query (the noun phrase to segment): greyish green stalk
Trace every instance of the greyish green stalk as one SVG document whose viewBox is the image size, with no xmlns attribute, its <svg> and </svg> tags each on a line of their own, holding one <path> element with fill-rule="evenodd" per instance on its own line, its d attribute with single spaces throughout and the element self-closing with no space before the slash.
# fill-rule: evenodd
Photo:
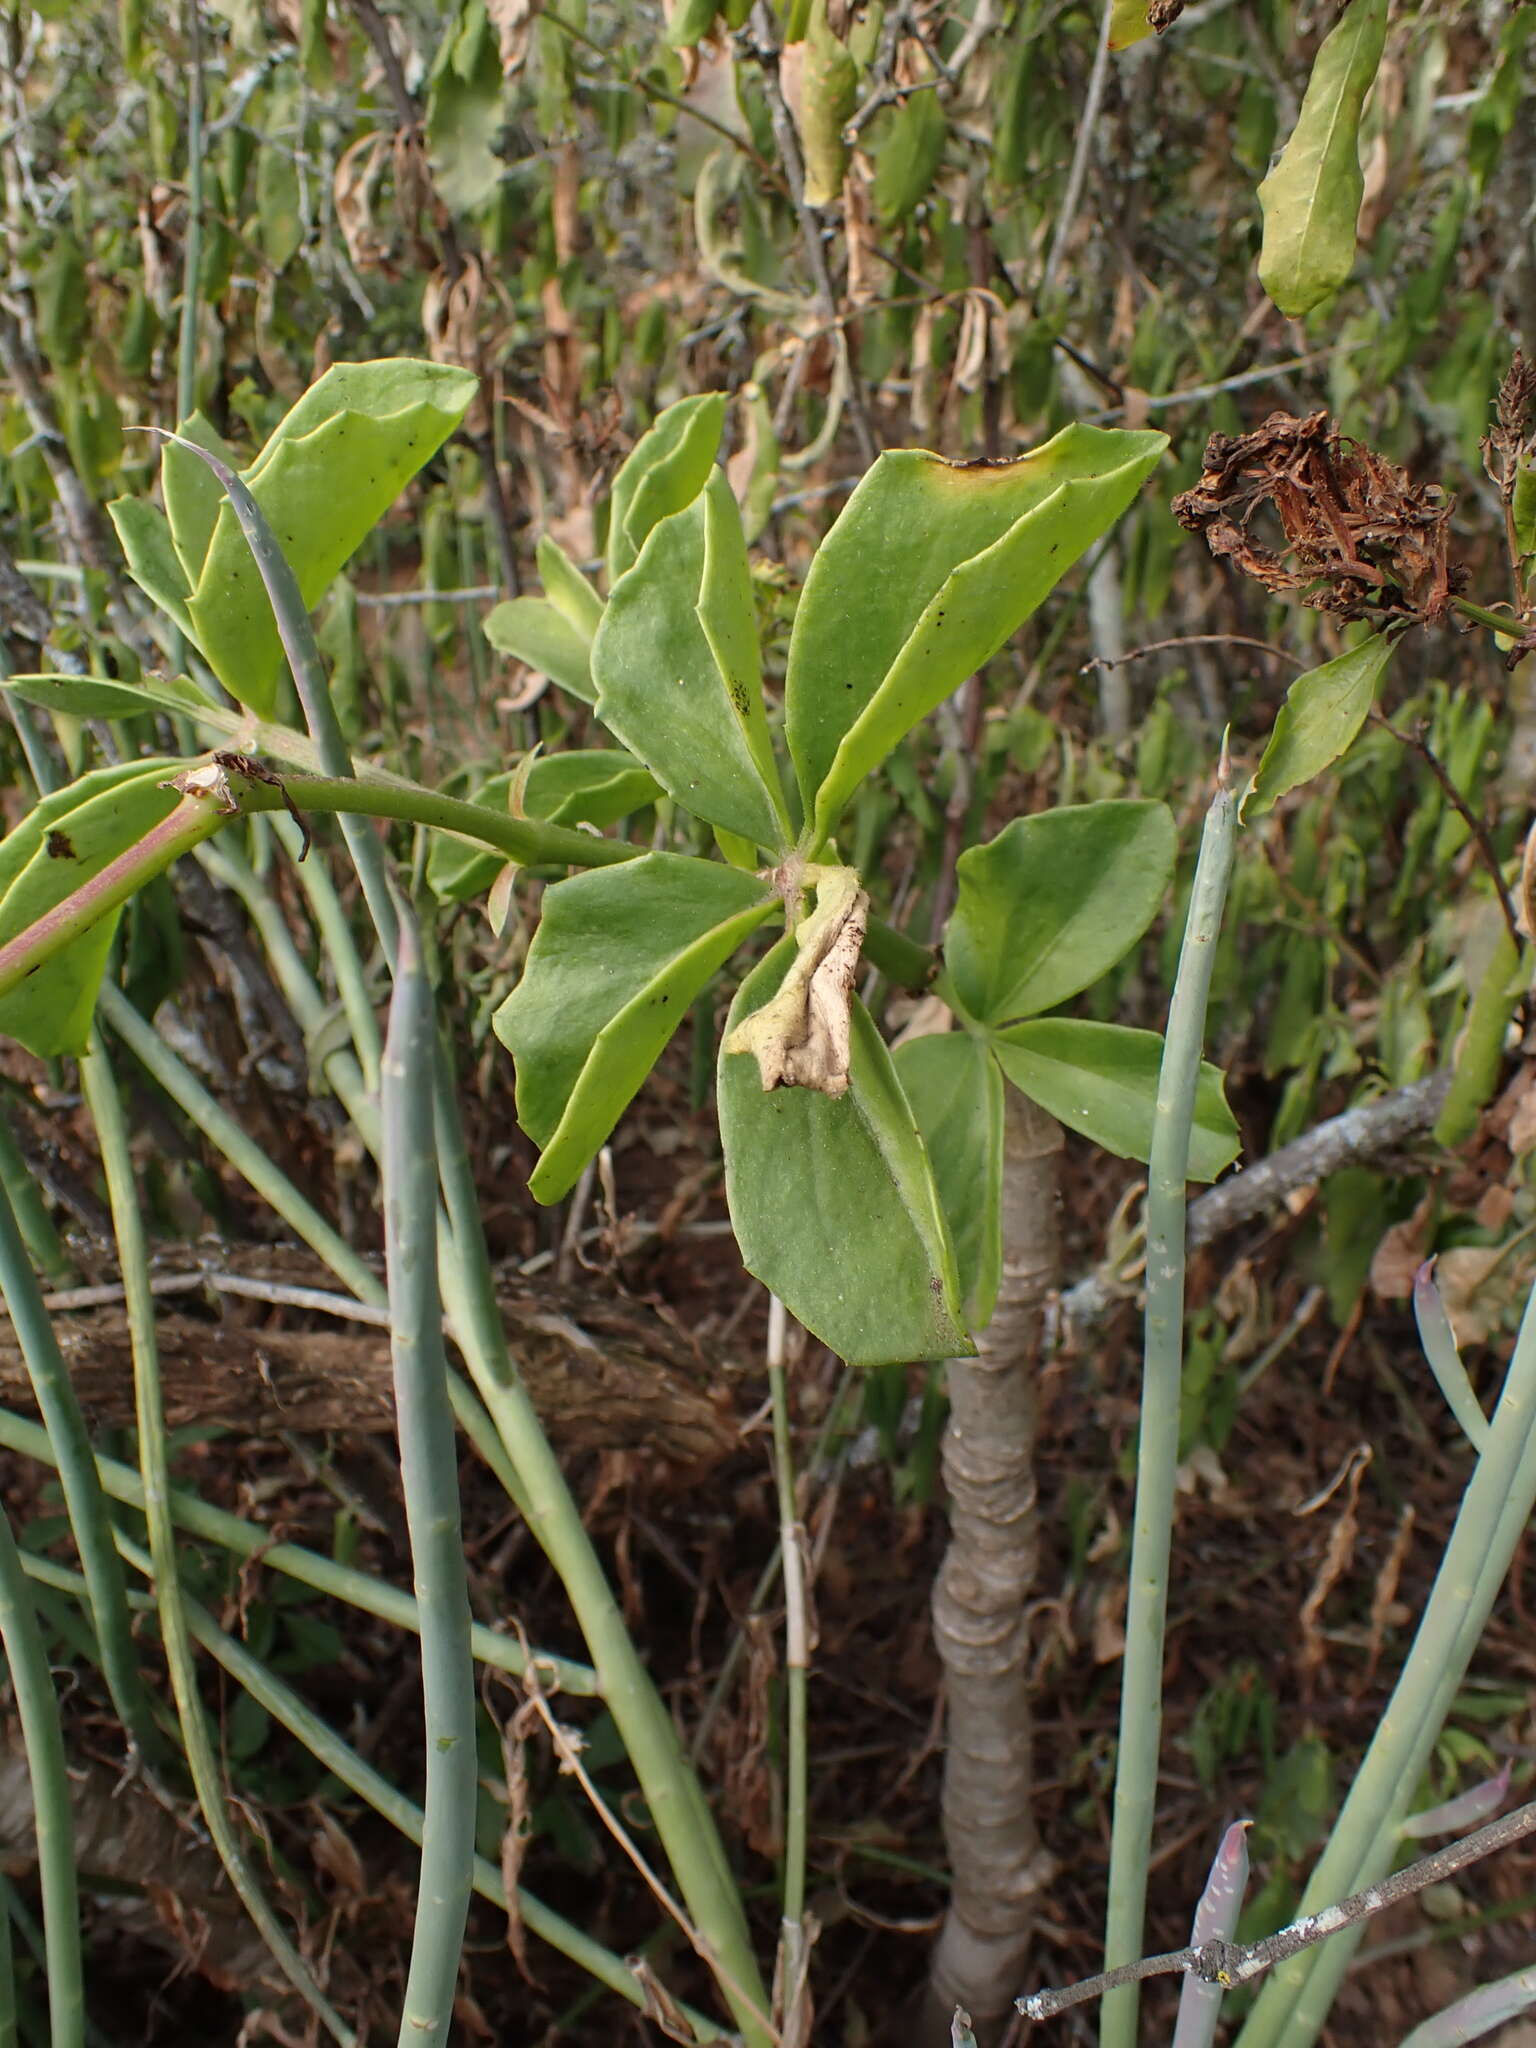
<svg viewBox="0 0 1536 2048">
<path fill-rule="evenodd" d="M 6 1116 L 0 1111 L 0 1181 L 8 1194 L 15 1221 L 30 1261 L 43 1278 L 59 1284 L 71 1270 L 71 1262 L 34 1179 L 25 1162 Z"/>
<path fill-rule="evenodd" d="M 51 2048 L 80 2048 L 84 2038 L 84 1999 L 72 1804 L 56 1694 L 38 1624 L 34 1600 L 7 1516 L 0 1510 L 0 1634 L 21 1727 L 31 1786 L 44 1922 Z"/>
<path fill-rule="evenodd" d="M 1398 1825 L 1413 1798 L 1536 1503 L 1536 1295 L 1533 1290 L 1485 1447 L 1471 1476 L 1409 1656 L 1298 1910 L 1311 1913 L 1371 1883 L 1390 1870 L 1398 1842 Z M 1238 2048 L 1306 2048 L 1315 2040 L 1358 1942 L 1360 1930 L 1352 1929 L 1278 1967 L 1266 1982 L 1239 2039 Z"/>
<path fill-rule="evenodd" d="M 9 1909 L 8 1884 L 0 1886 L 0 2048 L 17 2048 L 18 2034 L 15 1973 L 12 1934 L 12 1917 Z"/>
<path fill-rule="evenodd" d="M 360 781 L 352 777 L 292 777 L 282 786 L 247 780 L 236 771 L 227 773 L 218 789 L 193 790 L 161 822 L 37 920 L 0 947 L 0 996 L 7 993 L 106 915 L 119 908 L 174 861 L 217 833 L 237 815 L 283 810 L 290 800 L 302 810 L 341 815 L 367 862 L 383 856 L 376 834 L 361 820 L 371 817 L 396 819 L 461 834 L 529 865 L 606 865 L 634 858 L 640 849 L 561 827 L 503 817 L 490 809 L 412 786 Z M 194 764 L 185 774 L 206 775 L 206 764 Z"/>
<path fill-rule="evenodd" d="M 689 1914 L 747 2048 L 769 2048 L 774 2036 L 737 1886 L 697 1778 L 688 1763 L 675 1726 L 630 1636 L 558 1462 L 510 1354 L 500 1313 L 451 1069 L 440 1052 L 437 1074 L 437 1143 L 452 1236 L 443 1263 L 443 1286 L 451 1328 L 516 1469 L 519 1504 L 564 1587 L 596 1668 L 598 1682 L 639 1782 Z"/>
<path fill-rule="evenodd" d="M 453 1416 L 449 1402 L 438 1281 L 438 1185 L 431 1078 L 437 1033 L 415 920 L 404 903 L 398 905 L 396 978 L 381 1072 L 384 1135 L 383 1196 L 392 1351 L 403 1491 L 421 1622 L 421 1662 L 426 1744 L 425 1814 L 416 1915 L 399 2037 L 400 2045 L 448 2040 L 472 1879 L 477 1799 L 476 1708 Z"/>
<path fill-rule="evenodd" d="M 177 364 L 178 425 L 190 417 L 196 406 L 197 321 L 203 230 L 204 192 L 203 69 L 198 0 L 184 0 L 183 17 L 189 56 L 187 118 L 187 204 L 182 256 L 182 299 L 178 331 Z"/>
<path fill-rule="evenodd" d="M 98 1012 L 114 1033 L 209 1140 L 294 1233 L 315 1252 L 359 1300 L 381 1306 L 386 1296 L 375 1274 L 244 1129 L 237 1118 L 224 1108 L 118 988 L 104 981 L 98 997 Z"/>
<path fill-rule="evenodd" d="M 1160 1750 L 1164 1638 L 1180 1425 L 1188 1158 L 1214 953 L 1235 852 L 1236 809 L 1223 748 L 1216 792 L 1206 819 L 1167 1025 L 1149 1160 L 1144 1366 L 1110 1862 L 1105 1968 L 1111 1969 L 1140 1956 Z M 1134 1984 L 1111 1993 L 1102 2001 L 1101 2048 L 1136 2048 L 1139 1990 Z"/>
<path fill-rule="evenodd" d="M 749 2048 L 767 2048 L 772 2032 L 741 1903 L 703 1794 L 682 1752 L 675 1728 L 631 1641 L 563 1475 L 508 1352 L 452 1075 L 441 1047 L 435 1062 L 436 1143 L 452 1235 L 442 1255 L 442 1280 L 454 1334 L 515 1471 L 512 1493 L 561 1578 L 593 1657 L 600 1684 L 639 1780 L 704 1948 Z M 249 492 L 227 465 L 186 443 L 219 476 L 259 565 L 321 765 L 328 775 L 343 778 L 352 772 L 315 640 L 292 570 Z M 386 956 L 393 958 L 395 919 L 377 838 L 366 830 L 348 840 Z M 632 857 L 635 849 L 573 833 L 588 851 L 579 864 Z M 359 810 L 372 810 L 376 787 L 357 785 Z"/>
<path fill-rule="evenodd" d="M 285 1974 L 338 2042 L 353 2048 L 355 2035 L 332 2008 L 253 1878 L 231 1819 L 201 1698 L 178 1576 L 154 1310 L 147 1250 L 125 1115 L 98 1031 L 93 1031 L 91 1043 L 80 1063 L 82 1086 L 99 1140 L 124 1288 L 134 1370 L 136 1418 L 143 1487 L 143 1503 L 154 1566 L 157 1606 L 186 1757 L 205 1824 L 235 1891 Z"/>
<path fill-rule="evenodd" d="M 315 1759 L 412 1842 L 421 1844 L 424 1818 L 421 1808 L 402 1794 L 357 1754 L 333 1729 L 194 1600 L 183 1600 L 192 1635 L 251 1696 L 298 1740 Z M 644 2006 L 644 1995 L 635 1976 L 624 1961 L 520 1888 L 516 1906 L 529 1931 L 635 2006 Z M 24 1558 L 26 1571 L 37 1581 L 82 1599 L 86 1591 L 80 1576 L 44 1557 Z M 474 1890 L 504 1912 L 508 1896 L 500 1872 L 487 1859 L 476 1856 L 473 1868 Z M 726 2039 L 718 2025 L 684 2005 L 700 2043 Z M 153 1572 L 149 1558 L 135 1543 L 123 1538 L 124 1556 L 148 1577 Z M 153 1607 L 148 1596 L 134 1595 L 133 1604 Z M 549 1677 L 551 1660 L 540 1658 L 541 1669 Z"/>
<path fill-rule="evenodd" d="M 0 1188 L 0 1285 L 44 1425 L 54 1450 L 71 1528 L 90 1590 L 90 1603 L 104 1679 L 132 1750 L 150 1766 L 164 1756 L 132 1640 L 125 1583 L 83 1416 L 35 1273 L 22 1242 L 6 1192 Z"/>
<path fill-rule="evenodd" d="M 781 1923 L 781 2025 L 795 2012 L 807 1960 L 805 1917 L 808 1805 L 808 1708 L 809 1626 L 806 1576 L 808 1549 L 797 1506 L 786 1362 L 788 1315 L 783 1303 L 773 1295 L 769 1309 L 767 1360 L 773 1423 L 774 1460 L 785 1604 L 785 1676 L 787 1703 L 784 1848 Z"/>
<path fill-rule="evenodd" d="M 168 1498 L 175 1526 L 360 1611 L 415 1634 L 420 1634 L 419 1608 L 413 1596 L 295 1543 L 271 1543 L 269 1531 L 174 1487 Z M 57 1453 L 44 1427 L 0 1409 L 0 1446 L 57 1469 Z M 472 1628 L 472 1647 L 477 1661 L 520 1678 L 530 1662 L 516 1640 L 477 1623 Z M 539 1649 L 531 1653 L 549 1686 L 579 1697 L 597 1696 L 596 1676 L 589 1667 Z M 142 1510 L 145 1498 L 142 1476 L 131 1467 L 97 1453 L 94 1463 L 103 1490 L 112 1498 Z M 117 1531 L 117 1549 L 125 1554 L 125 1537 Z"/>
<path fill-rule="evenodd" d="M 293 943 L 280 911 L 246 862 L 209 849 L 208 870 L 239 894 L 263 939 L 281 991 L 311 1043 L 326 1026 L 328 1006 Z M 325 1073 L 366 1148 L 377 1161 L 383 1153 L 377 1101 L 369 1091 L 361 1068 L 350 1050 L 340 1046 L 325 1057 Z M 516 1476 L 496 1428 L 472 1390 L 457 1372 L 450 1374 L 450 1393 L 458 1423 L 511 1499 L 519 1501 Z M 324 938 L 326 954 L 342 983 L 363 986 L 363 969 L 344 918 L 329 927 L 320 907 L 336 897 L 320 865 L 306 865 L 300 872 Z M 370 1275 L 371 1292 L 355 1289 L 363 1300 L 382 1301 L 382 1292 Z M 196 1121 L 196 1097 L 189 1091 L 179 1099 Z"/>
</svg>

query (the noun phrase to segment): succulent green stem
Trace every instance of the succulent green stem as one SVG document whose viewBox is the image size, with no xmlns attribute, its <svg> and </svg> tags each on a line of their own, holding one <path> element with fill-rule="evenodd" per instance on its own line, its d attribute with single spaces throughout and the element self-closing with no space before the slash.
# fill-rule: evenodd
<svg viewBox="0 0 1536 2048">
<path fill-rule="evenodd" d="M 57 1699 L 38 1623 L 33 1592 L 26 1577 L 8 1517 L 0 1510 L 0 1635 L 20 1723 L 31 1786 L 45 1936 L 51 2048 L 79 2048 L 84 2039 L 84 1999 L 72 1804 Z M 9 1933 L 4 1944 L 9 1958 Z"/>
<path fill-rule="evenodd" d="M 170 1511 L 176 1527 L 378 1619 L 415 1634 L 420 1634 L 419 1606 L 412 1595 L 296 1543 L 271 1541 L 269 1531 L 174 1487 L 169 1494 Z M 471 1643 L 477 1661 L 515 1677 L 524 1675 L 532 1659 L 550 1686 L 576 1697 L 597 1696 L 596 1677 L 590 1667 L 537 1649 L 527 1654 L 515 1638 L 474 1623 Z M 0 1408 L 0 1446 L 57 1470 L 58 1454 L 45 1428 Z M 135 1469 L 97 1453 L 94 1462 L 104 1493 L 142 1511 L 146 1500 L 142 1477 Z M 126 1543 L 121 1531 L 113 1532 L 120 1553 Z"/>
<path fill-rule="evenodd" d="M 415 1844 L 421 1844 L 424 1820 L 422 1810 L 373 1769 L 308 1705 L 237 1640 L 228 1635 L 198 1602 L 184 1599 L 189 1628 L 197 1642 L 328 1771 Z M 517 1909 L 527 1929 L 633 2005 L 644 2006 L 645 1994 L 636 1975 L 624 1961 L 520 1888 L 516 1895 Z M 47 1558 L 29 1555 L 23 1561 L 31 1578 L 82 1599 L 86 1589 L 79 1575 Z M 486 1858 L 476 1856 L 473 1867 L 475 1891 L 505 1912 L 509 1900 L 500 1872 Z M 682 2007 L 700 2043 L 725 2039 L 719 2026 L 692 2008 Z M 125 1558 L 148 1577 L 153 1572 L 149 1557 L 127 1537 L 121 1539 Z M 545 1680 L 558 1682 L 548 1659 L 539 1658 Z M 132 1595 L 134 1606 L 152 1608 L 154 1602 L 146 1595 Z"/>
<path fill-rule="evenodd" d="M 143 1761 L 152 1765 L 165 1754 L 154 1725 L 148 1694 L 133 1645 L 124 1578 L 85 1423 L 36 1274 L 20 1238 L 8 1196 L 0 1188 L 0 1286 L 59 1471 L 68 1516 L 89 1589 L 103 1675 L 129 1743 Z"/>
<path fill-rule="evenodd" d="M 1161 1730 L 1164 1635 L 1180 1429 L 1188 1160 L 1215 947 L 1235 852 L 1236 810 L 1224 750 L 1216 793 L 1207 815 L 1168 1020 L 1149 1159 L 1144 1367 L 1111 1848 L 1104 1968 L 1112 1969 L 1141 1955 L 1148 1869 L 1155 1812 Z M 1136 2048 L 1139 1986 L 1131 1985 L 1109 1993 L 1102 2002 L 1101 2048 Z"/>
<path fill-rule="evenodd" d="M 431 1075 L 436 1049 L 431 993 L 422 964 L 420 938 L 408 906 L 397 904 L 398 949 L 389 1027 L 381 1070 L 384 1132 L 383 1195 L 393 1363 L 403 1491 L 420 1616 L 426 1764 L 421 1864 L 412 1945 L 399 2034 L 400 2047 L 448 2040 L 472 1881 L 477 1801 L 476 1707 L 453 1415 L 450 1407 L 438 1282 L 438 1182 Z"/>
<path fill-rule="evenodd" d="M 143 1482 L 143 1502 L 153 1558 L 158 1611 L 185 1752 L 204 1821 L 234 1889 L 285 1974 L 338 2042 L 352 2048 L 356 2036 L 327 2002 L 315 1978 L 255 1882 L 231 1818 L 197 1681 L 192 1645 L 182 1604 L 174 1523 L 171 1514 L 167 1449 L 148 1255 L 127 1125 L 117 1087 L 98 1033 L 93 1031 L 91 1046 L 80 1062 L 82 1088 L 98 1134 L 123 1281 L 134 1368 L 137 1430 Z"/>
</svg>

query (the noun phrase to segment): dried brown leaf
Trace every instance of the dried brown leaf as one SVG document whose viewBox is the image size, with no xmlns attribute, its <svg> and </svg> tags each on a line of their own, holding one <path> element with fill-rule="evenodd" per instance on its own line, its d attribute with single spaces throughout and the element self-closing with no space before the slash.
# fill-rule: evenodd
<svg viewBox="0 0 1536 2048">
<path fill-rule="evenodd" d="M 800 1085 L 837 1099 L 847 1091 L 849 1072 L 852 988 L 865 933 L 870 900 L 853 870 L 828 868 L 806 873 L 818 892 L 816 909 L 796 926 L 797 952 L 775 997 L 736 1026 L 723 1045 L 726 1054 L 752 1054 L 757 1060 L 764 1090 Z"/>
<path fill-rule="evenodd" d="M 496 30 L 504 77 L 509 80 L 517 76 L 525 64 L 538 8 L 538 0 L 486 0 L 486 16 Z"/>
</svg>

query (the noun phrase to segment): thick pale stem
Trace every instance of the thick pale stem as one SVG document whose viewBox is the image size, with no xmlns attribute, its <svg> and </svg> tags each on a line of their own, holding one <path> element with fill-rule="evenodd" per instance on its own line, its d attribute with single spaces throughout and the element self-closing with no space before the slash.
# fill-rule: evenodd
<svg viewBox="0 0 1536 2048">
<path fill-rule="evenodd" d="M 951 1539 L 933 1599 L 934 1638 L 946 1670 L 948 1730 L 942 1813 L 953 1882 L 949 1909 L 931 1967 L 925 2040 L 946 2041 L 956 2004 L 971 2014 L 979 2040 L 993 2034 L 1021 1987 L 1036 1897 L 1050 1873 L 1035 1824 L 1027 1605 L 1036 1567 L 1035 1376 L 1046 1299 L 1060 1278 L 1059 1164 L 1064 1134 L 1053 1119 L 1010 1087 L 1007 1099 L 1003 1193 L 1003 1278 L 996 1309 L 974 1358 L 949 1361 L 951 1411 L 942 1453 L 950 1500 Z"/>
</svg>

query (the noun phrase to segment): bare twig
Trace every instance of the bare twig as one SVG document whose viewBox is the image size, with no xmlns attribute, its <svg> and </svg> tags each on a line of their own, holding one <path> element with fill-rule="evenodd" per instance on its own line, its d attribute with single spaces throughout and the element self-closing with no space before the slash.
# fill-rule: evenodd
<svg viewBox="0 0 1536 2048">
<path fill-rule="evenodd" d="M 1187 404 L 1202 403 L 1221 395 L 1281 378 L 1296 370 L 1306 368 L 1366 345 L 1358 340 L 1335 343 L 1324 349 L 1244 371 L 1220 380 L 1166 394 L 1138 396 L 1138 411 L 1147 415 Z M 1084 424 L 1100 424 L 1119 417 L 1128 408 L 1123 403 L 1084 417 Z"/>
<path fill-rule="evenodd" d="M 1536 1830 L 1535 1801 L 1438 1852 L 1421 1859 L 1377 1883 L 1249 1945 L 1217 1941 L 1146 1958 L 1062 1989 L 1042 1991 L 1016 2000 L 1017 2010 L 1031 2021 L 1047 2018 L 1118 1988 L 1164 1974 L 1191 1974 L 1208 1983 L 1231 1989 L 1251 1981 L 1305 1949 L 1371 1917 L 1434 1884 L 1441 1883 L 1490 1854 L 1500 1851 Z"/>
<path fill-rule="evenodd" d="M 1511 894 L 1503 876 L 1502 867 L 1484 822 L 1472 810 L 1457 788 L 1448 771 L 1428 743 L 1426 724 L 1421 720 L 1411 732 L 1395 727 L 1383 713 L 1373 708 L 1371 717 L 1404 746 L 1418 754 L 1429 768 L 1451 808 L 1467 827 L 1483 864 L 1493 883 L 1506 924 L 1518 956 L 1523 943 L 1519 921 Z"/>
<path fill-rule="evenodd" d="M 1157 652 L 1186 646 L 1220 644 L 1238 645 L 1257 649 L 1300 669 L 1306 666 L 1303 660 L 1286 650 L 1267 642 L 1227 632 L 1179 635 L 1135 648 L 1117 657 L 1094 656 L 1082 663 L 1078 673 L 1083 674 L 1093 669 L 1117 667 Z"/>
<path fill-rule="evenodd" d="M 779 48 L 773 19 L 764 0 L 757 0 L 751 19 L 751 48 L 759 64 L 775 142 L 796 215 L 815 296 L 823 318 L 831 322 L 837 318 L 837 305 L 819 221 L 804 195 L 804 174 L 799 142 L 779 78 Z M 853 368 L 845 332 L 838 326 L 839 347 L 847 367 L 845 402 L 862 463 L 872 465 L 879 451 L 862 389 Z"/>
<path fill-rule="evenodd" d="M 1076 140 L 1065 192 L 1037 293 L 1037 302 L 1043 304 L 1049 297 L 1079 211 L 1089 162 L 1097 132 L 1098 119 L 1108 73 L 1112 0 L 1105 0 L 1085 101 L 1077 122 Z"/>
<path fill-rule="evenodd" d="M 1197 1197 L 1190 1207 L 1187 1240 L 1191 1252 L 1268 1210 L 1279 1207 L 1296 1190 L 1313 1185 L 1347 1164 L 1358 1164 L 1387 1153 L 1429 1129 L 1436 1120 L 1450 1084 L 1449 1073 L 1440 1073 L 1352 1108 L 1320 1124 L 1290 1144 Z M 1060 1304 L 1063 1327 L 1084 1331 L 1105 1316 L 1122 1293 L 1112 1280 L 1095 1273 L 1066 1292 Z"/>
</svg>

